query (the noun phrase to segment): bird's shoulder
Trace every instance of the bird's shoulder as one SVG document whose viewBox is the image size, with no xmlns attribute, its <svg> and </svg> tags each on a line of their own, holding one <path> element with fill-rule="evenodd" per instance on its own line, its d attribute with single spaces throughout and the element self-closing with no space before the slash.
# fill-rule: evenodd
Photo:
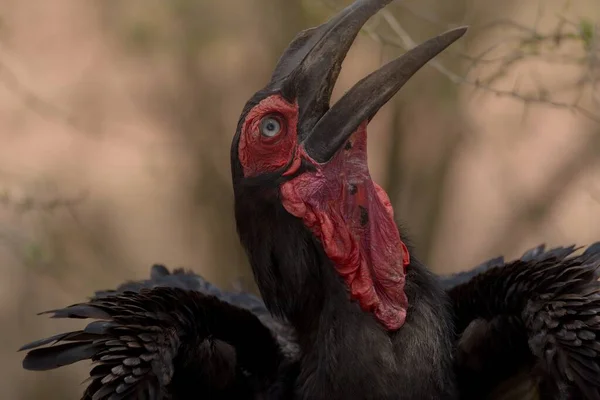
<svg viewBox="0 0 600 400">
<path fill-rule="evenodd" d="M 175 288 L 187 291 L 192 291 L 215 297 L 222 301 L 251 312 L 258 317 L 260 321 L 272 331 L 280 345 L 285 355 L 291 359 L 295 359 L 299 352 L 296 342 L 295 330 L 286 321 L 273 317 L 260 297 L 246 291 L 238 290 L 224 290 L 215 285 L 198 273 L 182 267 L 176 267 L 171 270 L 163 264 L 153 264 L 150 269 L 150 275 L 148 279 L 138 280 L 130 280 L 118 285 L 116 289 L 96 291 L 91 299 L 95 300 L 126 292 L 138 292 L 144 289 L 150 289 L 160 287 Z"/>
<path fill-rule="evenodd" d="M 457 337 L 457 369 L 460 378 L 466 378 L 461 387 L 477 396 L 490 392 L 490 388 L 499 387 L 507 382 L 529 393 L 559 399 L 575 396 L 581 398 L 600 399 L 600 285 L 597 278 L 600 267 L 600 243 L 596 243 L 583 250 L 574 246 L 552 248 L 548 250 L 542 245 L 527 251 L 519 259 L 509 262 L 494 262 L 478 266 L 479 270 L 468 279 L 451 287 L 448 292 L 453 307 Z M 516 386 L 515 379 L 522 384 Z"/>
</svg>

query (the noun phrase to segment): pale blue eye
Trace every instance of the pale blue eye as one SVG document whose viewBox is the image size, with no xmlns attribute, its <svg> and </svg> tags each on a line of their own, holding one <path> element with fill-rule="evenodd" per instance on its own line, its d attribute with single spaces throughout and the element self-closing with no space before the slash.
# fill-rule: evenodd
<svg viewBox="0 0 600 400">
<path fill-rule="evenodd" d="M 267 116 L 261 120 L 260 127 L 260 131 L 263 136 L 269 137 L 273 137 L 277 135 L 281 132 L 281 124 L 277 118 L 271 116 Z"/>
</svg>

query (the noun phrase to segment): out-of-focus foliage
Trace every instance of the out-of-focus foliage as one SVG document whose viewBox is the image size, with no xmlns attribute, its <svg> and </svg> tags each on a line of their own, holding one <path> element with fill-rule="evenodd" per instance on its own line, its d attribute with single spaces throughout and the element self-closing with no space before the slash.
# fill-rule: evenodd
<svg viewBox="0 0 600 400">
<path fill-rule="evenodd" d="M 39 311 L 80 301 L 97 289 L 110 288 L 125 280 L 146 277 L 153 262 L 195 269 L 221 286 L 254 289 L 251 273 L 237 240 L 233 218 L 228 148 L 244 102 L 267 81 L 280 53 L 298 31 L 319 23 L 350 0 L 163 0 L 30 1 L 7 0 L 0 11 L 0 273 L 0 320 L 5 324 L 0 354 L 4 359 L 0 392 L 7 399 L 77 399 L 88 366 L 75 366 L 48 373 L 22 372 L 17 347 L 30 340 L 71 327 L 34 315 Z M 455 25 L 470 24 L 469 34 L 421 71 L 371 123 L 369 143 L 370 168 L 374 178 L 388 190 L 398 217 L 421 258 L 437 271 L 460 270 L 501 252 L 509 257 L 543 241 L 551 244 L 590 243 L 600 236 L 599 123 L 599 10 L 596 0 L 560 1 L 403 0 L 393 4 L 367 24 L 345 62 L 334 99 L 362 77 L 412 45 Z"/>
</svg>

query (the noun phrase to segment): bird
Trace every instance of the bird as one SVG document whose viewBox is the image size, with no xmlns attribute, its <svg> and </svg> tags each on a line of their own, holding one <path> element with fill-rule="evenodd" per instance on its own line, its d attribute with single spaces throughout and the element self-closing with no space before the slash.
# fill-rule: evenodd
<svg viewBox="0 0 600 400">
<path fill-rule="evenodd" d="M 359 81 L 332 106 L 331 94 L 347 52 L 364 23 L 393 0 L 356 0 L 322 25 L 300 32 L 284 51 L 267 85 L 255 93 L 243 108 L 230 149 L 236 227 L 260 293 L 260 299 L 219 291 L 199 276 L 155 266 L 152 280 L 142 283 L 131 282 L 116 291 L 101 292 L 87 302 L 52 311 L 55 318 L 97 318 L 83 329 L 25 345 L 24 368 L 44 371 L 87 358 L 97 362 L 84 398 L 226 398 L 232 394 L 245 398 L 346 399 L 571 399 L 600 399 L 599 362 L 600 299 L 598 277 L 600 246 L 594 243 L 578 256 L 574 246 L 547 250 L 541 246 L 510 262 L 495 258 L 466 273 L 447 277 L 435 276 L 417 257 L 397 223 L 389 197 L 370 177 L 367 160 L 367 126 L 380 108 L 426 63 L 465 34 L 466 27 L 454 28 L 417 46 Z"/>
<path fill-rule="evenodd" d="M 370 176 L 367 159 L 367 125 L 386 102 L 426 63 L 465 34 L 467 27 L 454 28 L 417 46 L 363 78 L 331 105 L 331 94 L 351 44 L 366 20 L 392 1 L 386 0 L 356 0 L 327 22 L 297 35 L 278 61 L 270 81 L 248 101 L 240 117 L 231 148 L 231 156 L 235 219 L 240 240 L 247 253 L 261 295 L 270 312 L 294 326 L 300 350 L 300 368 L 296 384 L 296 397 L 302 399 L 453 399 L 469 396 L 469 389 L 461 382 L 480 376 L 467 365 L 485 353 L 485 366 L 502 361 L 507 349 L 524 350 L 525 356 L 509 363 L 509 378 L 524 369 L 522 381 L 531 383 L 534 395 L 600 398 L 596 330 L 599 285 L 595 272 L 598 267 L 597 250 L 568 260 L 557 257 L 537 262 L 523 262 L 490 269 L 453 288 L 447 288 L 420 262 L 398 226 L 388 194 Z M 502 396 L 501 381 L 482 386 L 483 397 Z M 498 323 L 504 329 L 497 335 L 493 331 Z"/>
</svg>

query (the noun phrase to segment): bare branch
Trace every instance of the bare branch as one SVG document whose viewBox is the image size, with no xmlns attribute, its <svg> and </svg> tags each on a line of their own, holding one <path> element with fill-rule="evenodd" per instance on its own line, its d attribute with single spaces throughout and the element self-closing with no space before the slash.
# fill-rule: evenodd
<svg viewBox="0 0 600 400">
<path fill-rule="evenodd" d="M 526 109 L 533 104 L 545 105 L 577 113 L 595 122 L 600 124 L 600 115 L 583 105 L 584 93 L 589 92 L 592 104 L 600 105 L 600 95 L 597 89 L 600 78 L 600 70 L 598 62 L 600 50 L 598 26 L 584 20 L 578 24 L 559 16 L 558 24 L 552 32 L 543 34 L 538 31 L 537 24 L 532 28 L 507 19 L 500 19 L 479 29 L 491 29 L 495 27 L 510 28 L 518 32 L 515 49 L 508 54 L 494 59 L 484 57 L 500 45 L 485 50 L 481 55 L 475 57 L 451 51 L 448 52 L 469 62 L 468 70 L 482 64 L 499 64 L 498 69 L 485 79 L 478 78 L 470 79 L 453 72 L 436 59 L 430 61 L 429 65 L 456 84 L 463 84 L 502 97 L 510 98 L 523 102 Z M 576 82 L 565 85 L 563 91 L 576 90 L 575 99 L 571 102 L 554 99 L 550 94 L 559 92 L 557 86 L 551 90 L 538 83 L 536 90 L 530 93 L 523 92 L 515 88 L 511 90 L 501 88 L 492 85 L 518 63 L 534 59 L 553 64 L 562 64 L 582 67 L 582 75 Z M 364 29 L 370 37 L 375 38 L 378 42 L 401 48 L 406 51 L 418 45 L 389 10 L 384 9 L 379 14 L 395 34 L 391 37 L 377 33 L 378 25 L 367 25 Z M 560 46 L 570 42 L 582 44 L 585 52 L 582 56 L 559 54 L 557 50 Z M 545 52 L 539 49 L 544 46 L 551 46 L 554 50 Z"/>
</svg>

